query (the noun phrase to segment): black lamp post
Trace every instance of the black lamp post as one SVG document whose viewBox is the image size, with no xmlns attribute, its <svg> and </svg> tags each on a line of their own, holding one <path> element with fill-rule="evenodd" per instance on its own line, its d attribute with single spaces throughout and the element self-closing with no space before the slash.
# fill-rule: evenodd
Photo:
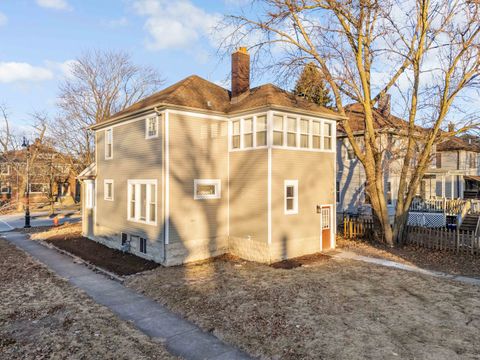
<svg viewBox="0 0 480 360">
<path fill-rule="evenodd" d="M 23 140 L 22 147 L 26 149 L 26 198 L 25 219 L 25 223 L 24 228 L 31 228 L 30 219 L 30 191 L 29 176 L 30 178 L 29 170 L 30 150 L 30 146 L 28 141 L 24 136 Z"/>
</svg>

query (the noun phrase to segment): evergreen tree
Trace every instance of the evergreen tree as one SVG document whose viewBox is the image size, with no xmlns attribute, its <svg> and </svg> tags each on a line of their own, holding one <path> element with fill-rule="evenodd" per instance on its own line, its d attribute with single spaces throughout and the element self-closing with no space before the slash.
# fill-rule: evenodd
<svg viewBox="0 0 480 360">
<path fill-rule="evenodd" d="M 295 86 L 294 93 L 296 95 L 302 97 L 319 105 L 327 107 L 331 104 L 332 100 L 327 87 L 321 73 L 316 66 L 312 63 L 308 63 L 304 68 Z"/>
</svg>

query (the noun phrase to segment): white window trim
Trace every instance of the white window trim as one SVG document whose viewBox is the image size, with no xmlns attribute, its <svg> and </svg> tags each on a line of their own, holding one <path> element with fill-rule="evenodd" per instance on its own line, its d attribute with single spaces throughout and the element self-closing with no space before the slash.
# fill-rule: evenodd
<svg viewBox="0 0 480 360">
<path fill-rule="evenodd" d="M 44 194 L 49 190 L 46 190 L 46 187 L 48 187 L 48 184 L 44 183 L 29 183 L 29 193 L 34 194 Z M 32 191 L 32 185 L 43 185 L 43 190 L 41 191 Z"/>
<path fill-rule="evenodd" d="M 194 200 L 218 199 L 222 198 L 221 197 L 221 180 L 219 179 L 194 179 Z M 214 185 L 216 190 L 214 195 L 197 195 L 197 185 Z"/>
<path fill-rule="evenodd" d="M 265 148 L 282 149 L 291 150 L 313 152 L 319 152 L 336 153 L 336 121 L 318 117 L 314 117 L 307 115 L 301 115 L 277 111 L 273 111 L 271 117 L 267 116 L 267 139 L 273 136 L 273 116 L 281 116 L 283 120 L 283 145 L 273 145 L 273 141 L 267 142 L 266 146 L 256 146 L 256 123 L 257 117 L 266 115 L 264 112 L 256 114 L 251 114 L 240 117 L 231 118 L 229 121 L 228 132 L 228 148 L 230 152 L 243 151 L 247 151 Z M 244 148 L 244 135 L 243 131 L 244 125 L 244 119 L 253 117 L 253 147 Z M 296 119 L 296 146 L 287 146 L 287 117 L 291 117 Z M 305 148 L 300 146 L 300 140 L 301 136 L 300 129 L 300 119 L 309 121 L 308 146 Z M 240 133 L 240 148 L 232 148 L 233 130 L 233 121 L 239 121 Z M 320 122 L 320 148 L 313 148 L 313 121 Z M 331 149 L 325 149 L 324 128 L 328 122 L 331 127 Z"/>
<path fill-rule="evenodd" d="M 148 116 L 145 120 L 145 139 L 147 139 L 158 138 L 159 134 L 159 116 Z M 152 119 L 154 119 L 156 123 L 156 134 L 154 135 L 149 135 L 149 121 Z"/>
<path fill-rule="evenodd" d="M 284 180 L 284 211 L 285 215 L 299 214 L 298 213 L 298 180 Z M 294 195 L 293 199 L 294 201 L 294 205 L 293 209 L 289 210 L 287 208 L 287 187 L 288 187 L 293 185 L 294 189 Z"/>
<path fill-rule="evenodd" d="M 267 145 L 256 146 L 256 136 L 257 132 L 256 127 L 256 123 L 257 117 L 265 116 L 267 120 L 266 125 L 267 139 L 269 132 L 269 123 L 267 113 L 263 112 L 262 113 L 246 115 L 242 117 L 234 118 L 230 119 L 228 125 L 228 147 L 230 152 L 241 151 L 248 151 L 258 149 L 264 149 L 269 147 Z M 253 119 L 252 126 L 253 126 L 252 133 L 253 141 L 252 139 L 253 147 L 244 147 L 244 119 Z M 239 135 L 240 137 L 240 148 L 232 148 L 233 134 L 233 122 L 239 121 L 239 125 L 240 131 Z"/>
<path fill-rule="evenodd" d="M 155 179 L 129 179 L 127 182 L 127 220 L 133 222 L 156 226 L 158 217 L 158 181 Z M 139 218 L 140 210 L 140 186 L 136 185 L 147 185 L 147 190 L 146 199 L 147 199 L 145 216 L 146 220 L 142 220 Z M 155 204 L 156 208 L 154 221 L 150 221 L 150 211 L 149 200 L 151 199 L 150 194 L 150 185 L 155 185 Z M 136 196 L 135 197 L 135 218 L 131 217 L 130 210 L 131 189 L 131 185 L 135 185 Z"/>
<path fill-rule="evenodd" d="M 9 182 L 6 182 L 6 185 L 1 185 L 0 188 L 0 193 L 3 194 L 9 194 L 11 193 L 11 189 L 10 184 Z M 6 190 L 8 191 L 3 191 L 4 188 L 8 189 Z"/>
<path fill-rule="evenodd" d="M 113 159 L 113 145 L 114 141 L 113 132 L 113 128 L 111 127 L 105 129 L 104 138 L 104 154 L 105 160 L 109 160 Z M 111 133 L 111 152 L 110 156 L 107 156 L 107 134 L 109 130 Z"/>
<path fill-rule="evenodd" d="M 109 201 L 114 201 L 114 180 L 112 179 L 105 179 L 104 182 L 104 200 Z M 107 184 L 111 184 L 112 188 L 112 195 L 110 198 L 107 196 L 106 187 L 107 189 Z"/>
<path fill-rule="evenodd" d="M 7 170 L 6 172 L 1 172 L 1 167 L 0 170 L 0 175 L 6 176 L 10 175 L 10 164 L 6 163 L 8 164 L 6 164 Z"/>
</svg>

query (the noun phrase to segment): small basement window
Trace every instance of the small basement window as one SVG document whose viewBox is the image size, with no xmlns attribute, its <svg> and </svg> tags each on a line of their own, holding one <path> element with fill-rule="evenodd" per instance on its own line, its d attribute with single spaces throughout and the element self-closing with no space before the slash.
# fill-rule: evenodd
<svg viewBox="0 0 480 360">
<path fill-rule="evenodd" d="M 194 179 L 194 200 L 207 199 L 217 199 L 221 198 L 221 183 L 219 179 Z"/>
<path fill-rule="evenodd" d="M 123 246 L 127 243 L 128 239 L 128 234 L 125 233 L 121 233 L 121 245 Z"/>
<path fill-rule="evenodd" d="M 298 214 L 298 180 L 285 180 L 284 185 L 284 198 L 285 196 L 284 208 L 285 214 Z"/>
<path fill-rule="evenodd" d="M 146 238 L 140 238 L 139 243 L 139 248 L 141 253 L 146 253 L 147 251 L 147 242 Z"/>
</svg>

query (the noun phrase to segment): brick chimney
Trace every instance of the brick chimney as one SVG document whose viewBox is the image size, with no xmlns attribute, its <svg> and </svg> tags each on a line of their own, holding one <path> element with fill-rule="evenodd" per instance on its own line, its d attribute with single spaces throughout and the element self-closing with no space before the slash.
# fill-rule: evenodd
<svg viewBox="0 0 480 360">
<path fill-rule="evenodd" d="M 448 124 L 448 132 L 454 132 L 455 130 L 455 124 L 451 122 Z"/>
<path fill-rule="evenodd" d="M 239 47 L 237 51 L 232 54 L 232 59 L 231 63 L 232 67 L 231 72 L 231 84 L 232 100 L 243 94 L 248 92 L 250 88 L 250 56 L 247 51 L 246 47 Z"/>
<path fill-rule="evenodd" d="M 385 116 L 389 116 L 391 112 L 391 96 L 390 94 L 386 94 L 380 98 L 378 102 L 378 110 Z"/>
</svg>

